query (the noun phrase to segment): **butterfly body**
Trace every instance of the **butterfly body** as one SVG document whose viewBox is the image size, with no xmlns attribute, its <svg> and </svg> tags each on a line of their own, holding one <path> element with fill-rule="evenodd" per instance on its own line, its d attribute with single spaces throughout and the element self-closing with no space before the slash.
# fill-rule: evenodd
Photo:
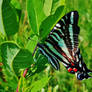
<svg viewBox="0 0 92 92">
<path fill-rule="evenodd" d="M 90 70 L 86 67 L 86 65 L 83 60 L 82 57 L 81 53 L 80 55 L 80 50 L 78 46 L 78 37 L 80 30 L 79 26 L 78 25 L 78 20 L 79 16 L 77 11 L 73 11 L 71 12 L 70 12 L 64 16 L 62 18 L 55 26 L 52 30 L 43 44 L 38 44 L 38 46 L 42 54 L 48 58 L 48 60 L 55 69 L 59 70 L 60 68 L 60 66 L 59 61 L 63 62 L 62 63 L 70 73 L 75 74 L 77 75 L 77 79 L 81 80 L 85 78 L 86 78 L 86 79 L 90 77 L 88 74 Z"/>
</svg>

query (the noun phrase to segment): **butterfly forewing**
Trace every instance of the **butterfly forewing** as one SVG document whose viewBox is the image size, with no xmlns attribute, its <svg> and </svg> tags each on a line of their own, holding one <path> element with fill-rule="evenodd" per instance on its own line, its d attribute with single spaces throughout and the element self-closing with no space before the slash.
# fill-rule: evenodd
<svg viewBox="0 0 92 92">
<path fill-rule="evenodd" d="M 73 11 L 69 13 L 62 17 L 61 21 L 60 19 L 59 21 L 52 30 L 45 41 L 44 44 L 38 44 L 38 46 L 42 54 L 48 58 L 48 60 L 54 68 L 58 70 L 60 68 L 59 61 L 61 61 L 65 67 L 66 67 L 69 72 L 75 74 L 73 73 L 77 74 L 77 79 L 81 80 L 85 78 L 89 78 L 91 77 L 87 74 L 90 72 L 92 72 L 92 71 L 87 68 L 85 63 L 84 62 L 80 53 L 80 49 L 78 47 L 78 37 L 80 30 L 80 28 L 78 26 L 78 20 L 79 16 L 77 11 Z"/>
<path fill-rule="evenodd" d="M 73 52 L 75 47 L 76 49 L 78 45 L 78 40 L 79 29 L 78 29 L 79 27 L 77 26 L 78 20 L 78 15 L 77 11 L 72 11 L 74 12 L 71 12 L 67 14 L 63 17 L 62 18 L 56 25 L 52 30 L 45 42 L 45 43 L 41 45 L 41 43 L 39 47 L 42 53 L 43 54 L 47 57 L 50 62 L 55 69 L 59 69 L 59 63 L 57 62 L 61 61 L 66 67 L 73 62 L 72 59 L 73 55 L 72 57 L 72 52 Z M 75 34 L 76 36 L 76 37 L 74 36 Z M 77 30 L 78 32 L 76 32 Z"/>
<path fill-rule="evenodd" d="M 64 40 L 67 46 L 67 48 L 71 51 L 76 51 L 76 50 L 78 47 L 78 35 L 80 30 L 78 26 L 78 20 L 79 16 L 77 11 L 72 11 L 74 12 L 71 12 L 64 16 L 59 22 L 62 26 L 61 25 L 61 29 L 64 35 Z"/>
</svg>

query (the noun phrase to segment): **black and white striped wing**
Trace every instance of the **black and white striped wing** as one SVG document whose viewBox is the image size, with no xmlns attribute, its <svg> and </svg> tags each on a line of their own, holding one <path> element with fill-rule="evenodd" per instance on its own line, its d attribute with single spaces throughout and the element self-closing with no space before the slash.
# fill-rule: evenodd
<svg viewBox="0 0 92 92">
<path fill-rule="evenodd" d="M 80 30 L 80 28 L 78 26 L 78 20 L 79 16 L 77 11 L 73 11 L 69 13 L 64 16 L 63 17 L 56 25 L 56 28 L 54 29 L 59 28 L 60 28 L 62 32 L 63 37 L 64 35 L 64 40 L 67 47 L 70 51 L 70 52 L 73 51 L 71 52 L 76 52 L 76 51 L 78 47 L 78 37 Z M 61 26 L 58 26 L 59 25 Z"/>
<path fill-rule="evenodd" d="M 59 61 L 61 61 L 64 65 L 66 67 L 73 65 L 74 65 L 74 60 L 73 62 L 74 57 L 74 53 L 75 53 L 78 47 L 78 40 L 79 28 L 77 24 L 78 24 L 78 13 L 77 11 L 73 11 L 67 14 L 63 17 L 62 18 L 56 25 L 52 30 L 45 42 L 44 44 L 38 44 L 39 48 L 43 55 L 45 55 L 48 59 L 52 65 L 55 69 L 59 69 L 60 68 Z"/>
</svg>

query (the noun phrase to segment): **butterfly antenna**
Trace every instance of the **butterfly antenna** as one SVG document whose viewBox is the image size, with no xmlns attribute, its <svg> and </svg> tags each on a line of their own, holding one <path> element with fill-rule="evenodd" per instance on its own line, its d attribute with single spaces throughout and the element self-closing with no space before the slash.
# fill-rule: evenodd
<svg viewBox="0 0 92 92">
<path fill-rule="evenodd" d="M 88 73 L 92 73 L 92 70 L 88 69 Z"/>
<path fill-rule="evenodd" d="M 37 43 L 37 40 L 35 40 L 30 37 L 28 37 L 28 40 L 36 41 Z"/>
<path fill-rule="evenodd" d="M 90 78 L 92 78 L 92 76 L 89 76 L 89 74 L 87 79 Z"/>
</svg>

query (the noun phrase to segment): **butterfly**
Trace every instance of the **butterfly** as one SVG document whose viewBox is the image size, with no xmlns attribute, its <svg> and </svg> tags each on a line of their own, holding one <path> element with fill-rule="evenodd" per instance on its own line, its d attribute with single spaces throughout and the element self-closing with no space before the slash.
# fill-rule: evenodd
<svg viewBox="0 0 92 92">
<path fill-rule="evenodd" d="M 80 48 L 78 46 L 78 38 L 80 31 L 80 27 L 79 29 L 78 23 L 79 15 L 77 11 L 72 11 L 68 13 L 61 18 L 54 27 L 51 31 L 44 43 L 38 43 L 38 46 L 41 53 L 48 58 L 48 60 L 55 69 L 58 70 L 60 69 L 60 66 L 59 61 L 63 62 L 62 63 L 68 71 L 69 72 L 76 75 L 77 79 L 80 80 L 91 78 L 92 78 L 92 77 L 88 74 L 92 72 L 90 69 L 89 70 L 83 60 L 82 56 L 80 52 Z"/>
</svg>

